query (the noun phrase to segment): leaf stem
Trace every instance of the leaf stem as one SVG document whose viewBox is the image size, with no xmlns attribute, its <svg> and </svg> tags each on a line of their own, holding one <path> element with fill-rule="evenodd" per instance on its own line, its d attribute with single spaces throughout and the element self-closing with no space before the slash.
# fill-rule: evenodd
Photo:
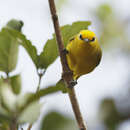
<svg viewBox="0 0 130 130">
<path fill-rule="evenodd" d="M 63 88 L 60 86 L 56 86 L 58 85 L 54 86 L 50 86 L 46 88 L 40 90 L 35 94 L 34 94 L 31 96 L 30 97 L 27 102 L 27 104 L 25 104 L 24 108 L 21 108 L 21 111 L 25 110 L 23 109 L 25 108 L 32 102 L 37 100 L 41 98 L 40 97 L 46 96 L 46 95 L 55 93 L 61 91 L 63 91 Z"/>
<path fill-rule="evenodd" d="M 72 86 L 71 84 L 73 80 L 73 74 L 69 68 L 67 62 L 66 55 L 63 50 L 64 50 L 64 46 L 60 30 L 60 28 L 57 14 L 56 13 L 56 9 L 55 5 L 54 0 L 48 0 L 49 2 L 50 10 L 52 17 L 53 22 L 56 35 L 57 43 L 59 51 L 60 58 L 62 66 L 63 72 L 62 77 L 66 84 L 69 91 L 69 93 L 68 91 L 69 96 L 72 106 L 74 112 L 78 125 L 79 129 L 82 130 L 87 130 L 86 126 L 81 113 L 80 110 L 78 102 L 76 97 L 74 88 L 70 87 Z"/>
<path fill-rule="evenodd" d="M 38 86 L 36 91 L 37 93 L 40 89 L 41 80 L 42 76 L 40 75 L 39 74 L 39 79 Z"/>
<path fill-rule="evenodd" d="M 9 77 L 9 73 L 7 71 L 6 76 L 8 79 Z"/>
<path fill-rule="evenodd" d="M 37 68 L 37 73 L 39 77 L 38 85 L 37 88 L 36 93 L 40 90 L 40 86 L 42 77 L 45 73 L 46 70 L 41 71 L 43 70 L 40 71 L 40 73 Z M 33 124 L 29 124 L 28 128 L 27 129 L 27 130 L 31 130 Z"/>
<path fill-rule="evenodd" d="M 33 124 L 30 124 L 27 129 L 27 130 L 31 130 Z"/>
<path fill-rule="evenodd" d="M 37 70 L 37 75 L 38 73 L 39 79 L 38 86 L 36 91 L 37 93 L 40 89 L 41 80 L 43 75 L 45 74 L 46 70 L 39 70 L 41 71 Z"/>
</svg>

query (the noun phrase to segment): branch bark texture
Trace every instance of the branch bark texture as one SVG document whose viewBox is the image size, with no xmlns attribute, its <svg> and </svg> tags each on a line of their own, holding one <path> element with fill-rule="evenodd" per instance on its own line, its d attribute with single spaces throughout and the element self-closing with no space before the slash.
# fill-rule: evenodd
<svg viewBox="0 0 130 130">
<path fill-rule="evenodd" d="M 87 130 L 86 126 L 81 113 L 80 110 L 79 106 L 75 93 L 74 86 L 72 89 L 71 85 L 72 86 L 71 84 L 73 80 L 73 74 L 71 70 L 69 68 L 67 62 L 66 55 L 63 50 L 64 50 L 64 46 L 62 38 L 59 24 L 58 17 L 56 13 L 56 9 L 55 5 L 54 0 L 48 0 L 49 2 L 50 9 L 51 13 L 54 26 L 57 42 L 57 44 L 59 52 L 61 62 L 63 71 L 62 77 L 65 82 L 68 89 L 69 90 L 68 93 L 71 103 L 73 109 L 78 125 L 79 129 L 82 130 Z"/>
</svg>

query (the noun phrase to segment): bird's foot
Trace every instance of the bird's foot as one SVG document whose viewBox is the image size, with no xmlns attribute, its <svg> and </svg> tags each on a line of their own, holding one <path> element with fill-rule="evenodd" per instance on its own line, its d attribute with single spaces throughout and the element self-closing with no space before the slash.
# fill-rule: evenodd
<svg viewBox="0 0 130 130">
<path fill-rule="evenodd" d="M 73 88 L 77 83 L 77 81 L 76 80 L 72 80 L 71 82 L 70 80 L 69 87 L 69 88 Z"/>
</svg>

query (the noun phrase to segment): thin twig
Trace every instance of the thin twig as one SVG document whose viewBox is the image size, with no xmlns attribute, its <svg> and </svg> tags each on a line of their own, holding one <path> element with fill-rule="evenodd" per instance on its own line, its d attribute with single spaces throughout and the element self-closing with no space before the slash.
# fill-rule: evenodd
<svg viewBox="0 0 130 130">
<path fill-rule="evenodd" d="M 17 130 L 17 122 L 14 118 L 11 122 L 10 126 L 10 130 Z"/>
<path fill-rule="evenodd" d="M 60 58 L 62 66 L 63 72 L 62 78 L 63 78 L 66 84 L 69 91 L 68 92 L 69 96 L 72 106 L 74 112 L 78 125 L 79 129 L 82 130 L 87 130 L 86 126 L 81 113 L 80 110 L 78 102 L 76 97 L 74 88 L 72 88 L 70 87 L 73 80 L 73 74 L 69 68 L 67 62 L 66 55 L 63 50 L 64 50 L 64 46 L 60 30 L 60 28 L 57 14 L 56 13 L 56 9 L 55 5 L 54 0 L 48 0 L 49 2 L 50 9 L 52 17 L 53 22 L 56 35 L 57 42 L 59 51 Z"/>
<path fill-rule="evenodd" d="M 41 80 L 41 79 L 43 75 L 42 73 L 38 73 L 39 79 L 38 86 L 36 92 L 38 92 L 40 88 Z"/>
<path fill-rule="evenodd" d="M 28 128 L 27 129 L 27 130 L 31 130 L 32 126 L 32 124 L 30 124 Z"/>
<path fill-rule="evenodd" d="M 36 92 L 38 92 L 40 88 L 41 81 L 42 77 L 45 73 L 45 70 L 41 72 L 38 72 L 38 69 L 37 72 L 37 73 L 39 77 L 38 86 Z M 29 124 L 28 128 L 27 129 L 27 130 L 31 130 L 31 129 L 33 125 L 34 124 Z"/>
<path fill-rule="evenodd" d="M 40 89 L 41 82 L 42 78 L 46 71 L 46 69 L 39 69 L 41 70 L 37 70 L 37 75 L 38 73 L 39 79 L 38 86 L 36 91 L 37 93 Z"/>
</svg>

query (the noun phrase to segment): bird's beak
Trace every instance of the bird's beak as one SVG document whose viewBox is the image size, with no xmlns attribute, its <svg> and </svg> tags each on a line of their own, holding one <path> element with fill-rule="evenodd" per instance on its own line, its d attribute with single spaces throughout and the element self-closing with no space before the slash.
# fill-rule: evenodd
<svg viewBox="0 0 130 130">
<path fill-rule="evenodd" d="M 89 43 L 91 41 L 87 38 L 83 39 L 86 43 Z"/>
</svg>

